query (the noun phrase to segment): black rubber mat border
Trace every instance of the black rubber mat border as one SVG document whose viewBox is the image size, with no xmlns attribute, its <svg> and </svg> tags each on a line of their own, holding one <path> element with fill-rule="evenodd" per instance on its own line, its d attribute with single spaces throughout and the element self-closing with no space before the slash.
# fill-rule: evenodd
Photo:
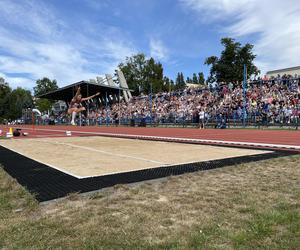
<svg viewBox="0 0 300 250">
<path fill-rule="evenodd" d="M 264 153 L 256 155 L 236 157 L 224 159 L 201 162 L 176 165 L 164 167 L 153 168 L 109 175 L 79 179 L 31 159 L 4 147 L 0 146 L 0 163 L 5 171 L 11 176 L 16 179 L 19 184 L 23 186 L 31 193 L 32 193 L 39 202 L 47 201 L 59 198 L 64 197 L 71 193 L 81 193 L 93 191 L 119 184 L 125 184 L 137 182 L 181 174 L 218 168 L 256 161 L 275 158 L 297 154 L 296 152 L 280 151 L 274 151 L 271 153 Z"/>
</svg>

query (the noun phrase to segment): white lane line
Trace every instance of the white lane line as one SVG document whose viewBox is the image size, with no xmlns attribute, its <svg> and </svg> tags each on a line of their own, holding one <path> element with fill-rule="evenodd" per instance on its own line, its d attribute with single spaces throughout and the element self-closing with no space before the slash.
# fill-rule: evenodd
<svg viewBox="0 0 300 250">
<path fill-rule="evenodd" d="M 242 145 L 247 146 L 257 146 L 270 147 L 279 148 L 296 149 L 300 150 L 300 146 L 294 145 L 275 144 L 261 143 L 250 142 L 228 141 L 217 140 L 201 139 L 195 139 L 180 137 L 171 137 L 151 136 L 145 135 L 123 134 L 113 133 L 95 132 L 79 131 L 73 130 L 69 130 L 72 132 L 70 133 L 79 134 L 99 135 L 108 136 L 120 137 L 127 138 L 131 138 L 132 140 L 132 137 L 137 138 L 147 139 L 170 140 L 178 141 L 178 140 L 182 141 L 193 142 L 216 143 L 221 144 Z M 65 133 L 65 130 L 51 129 L 37 129 L 37 128 L 34 130 L 47 131 L 56 132 L 60 132 Z M 32 128 L 21 128 L 23 129 L 32 130 Z"/>
<path fill-rule="evenodd" d="M 96 152 L 113 156 L 121 157 L 122 158 L 127 158 L 142 161 L 154 163 L 165 165 L 168 164 L 163 162 L 148 159 L 144 158 L 127 155 L 115 153 L 111 153 L 103 150 L 96 149 L 89 147 L 76 145 L 68 143 L 58 142 L 57 141 L 53 142 L 48 141 L 44 140 L 36 140 L 36 141 L 53 144 L 63 145 L 71 147 L 78 148 L 91 151 Z"/>
<path fill-rule="evenodd" d="M 35 135 L 35 137 L 39 138 L 43 138 L 47 137 L 45 138 L 50 137 L 66 137 L 66 135 L 56 134 L 58 135 L 53 134 L 55 135 L 51 134 L 46 134 L 44 135 Z"/>
</svg>

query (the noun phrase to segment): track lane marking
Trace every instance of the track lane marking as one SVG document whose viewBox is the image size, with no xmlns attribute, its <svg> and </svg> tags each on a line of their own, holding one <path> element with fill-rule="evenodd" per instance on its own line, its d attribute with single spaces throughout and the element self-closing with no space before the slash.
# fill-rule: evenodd
<svg viewBox="0 0 300 250">
<path fill-rule="evenodd" d="M 144 135 L 115 133 L 95 132 L 81 131 L 73 130 L 67 130 L 74 134 L 82 134 L 97 135 L 110 136 L 127 138 L 131 139 L 136 138 L 151 139 L 168 140 L 194 142 L 214 143 L 218 143 L 220 145 L 228 144 L 235 145 L 254 146 L 269 147 L 291 149 L 295 149 L 300 150 L 300 146 L 294 145 L 275 144 L 263 143 L 250 142 L 228 141 L 217 140 L 203 139 L 196 139 L 181 137 L 176 137 L 158 136 Z M 65 130 L 53 129 L 41 129 L 37 128 L 34 130 L 43 131 L 48 131 L 65 133 Z M 32 128 L 23 128 L 21 129 L 32 130 Z"/>
</svg>

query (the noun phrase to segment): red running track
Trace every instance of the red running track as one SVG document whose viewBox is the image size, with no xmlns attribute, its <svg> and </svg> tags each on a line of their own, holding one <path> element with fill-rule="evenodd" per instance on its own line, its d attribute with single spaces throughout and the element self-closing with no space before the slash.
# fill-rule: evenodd
<svg viewBox="0 0 300 250">
<path fill-rule="evenodd" d="M 207 129 L 203 130 L 191 128 L 159 128 L 115 127 L 95 127 L 97 126 L 83 127 L 71 126 L 36 126 L 34 131 L 29 131 L 33 128 L 30 126 L 18 126 L 18 127 L 28 131 L 31 135 L 30 137 L 41 137 L 60 136 L 64 136 L 66 131 L 72 131 L 73 135 L 80 135 L 80 133 L 85 133 L 85 135 L 91 135 L 94 133 L 98 133 L 119 134 L 124 135 L 147 136 L 182 138 L 208 140 L 216 140 L 221 141 L 254 143 L 273 144 L 296 146 L 300 146 L 300 131 L 284 130 L 268 130 L 234 129 L 226 129 L 222 130 L 216 129 Z M 0 126 L 0 129 L 7 131 L 7 127 Z"/>
</svg>

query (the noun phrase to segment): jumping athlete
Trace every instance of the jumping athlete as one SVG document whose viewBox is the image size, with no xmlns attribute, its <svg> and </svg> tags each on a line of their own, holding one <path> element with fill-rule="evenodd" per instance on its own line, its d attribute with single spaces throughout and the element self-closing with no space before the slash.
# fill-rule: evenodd
<svg viewBox="0 0 300 250">
<path fill-rule="evenodd" d="M 76 114 L 86 110 L 85 107 L 81 106 L 81 102 L 84 101 L 86 101 L 92 99 L 100 94 L 99 92 L 94 95 L 84 98 L 82 98 L 82 96 L 80 92 L 80 88 L 79 86 L 75 95 L 72 99 L 68 110 L 68 114 L 72 114 L 71 126 L 72 125 L 76 125 L 75 121 L 76 115 Z"/>
</svg>

